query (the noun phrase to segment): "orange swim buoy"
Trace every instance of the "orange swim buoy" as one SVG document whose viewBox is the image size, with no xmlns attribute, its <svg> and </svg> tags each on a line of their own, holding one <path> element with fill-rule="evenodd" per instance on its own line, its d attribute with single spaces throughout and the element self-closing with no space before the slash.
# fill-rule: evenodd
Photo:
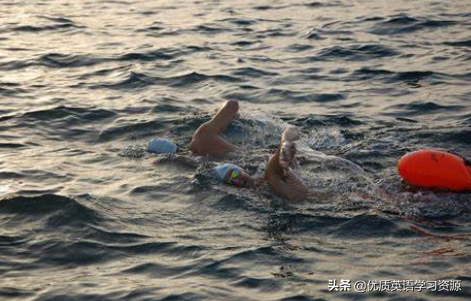
<svg viewBox="0 0 471 301">
<path fill-rule="evenodd" d="M 457 155 L 435 150 L 419 150 L 405 155 L 398 161 L 398 171 L 404 181 L 414 186 L 441 189 L 448 189 L 454 191 L 471 191 L 471 167 L 469 161 Z"/>
</svg>

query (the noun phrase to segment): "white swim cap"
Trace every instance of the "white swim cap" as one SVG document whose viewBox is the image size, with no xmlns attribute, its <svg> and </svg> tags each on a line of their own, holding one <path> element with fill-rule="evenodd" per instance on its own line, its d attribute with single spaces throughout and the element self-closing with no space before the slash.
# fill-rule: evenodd
<svg viewBox="0 0 471 301">
<path fill-rule="evenodd" d="M 234 171 L 238 171 L 239 173 L 239 175 L 242 170 L 242 169 L 236 165 L 231 163 L 224 163 L 226 164 L 219 165 L 214 168 L 215 174 L 216 174 L 216 178 L 222 182 L 226 182 L 226 177 L 229 171 L 233 170 Z"/>
<path fill-rule="evenodd" d="M 171 140 L 160 138 L 156 138 L 152 140 L 148 143 L 148 145 L 147 150 L 152 153 L 161 154 L 165 153 L 170 154 L 176 153 L 177 149 L 177 147 Z"/>
</svg>

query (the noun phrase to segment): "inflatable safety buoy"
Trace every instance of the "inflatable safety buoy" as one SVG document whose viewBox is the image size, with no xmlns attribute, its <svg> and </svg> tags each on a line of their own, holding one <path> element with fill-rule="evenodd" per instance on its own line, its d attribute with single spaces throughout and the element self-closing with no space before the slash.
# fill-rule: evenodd
<svg viewBox="0 0 471 301">
<path fill-rule="evenodd" d="M 419 150 L 405 155 L 398 161 L 398 172 L 405 182 L 414 186 L 441 189 L 446 189 L 454 191 L 471 191 L 471 165 L 469 161 L 457 155 L 435 150 Z"/>
</svg>

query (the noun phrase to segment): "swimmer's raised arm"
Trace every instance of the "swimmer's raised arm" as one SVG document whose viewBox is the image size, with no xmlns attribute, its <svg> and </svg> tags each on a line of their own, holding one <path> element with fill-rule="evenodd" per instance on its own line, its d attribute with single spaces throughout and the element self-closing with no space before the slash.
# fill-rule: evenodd
<svg viewBox="0 0 471 301">
<path fill-rule="evenodd" d="M 227 101 L 218 111 L 215 115 L 211 120 L 207 122 L 207 127 L 208 127 L 217 134 L 221 134 L 233 121 L 239 117 L 238 111 L 239 109 L 239 105 L 237 101 Z"/>
<path fill-rule="evenodd" d="M 290 201 L 303 201 L 308 195 L 309 190 L 306 185 L 294 176 L 290 170 L 292 166 L 296 165 L 296 160 L 295 156 L 296 152 L 296 148 L 294 142 L 299 139 L 300 135 L 299 130 L 294 127 L 290 127 L 283 132 L 281 142 L 275 154 L 269 159 L 265 172 L 265 178 L 271 188 L 277 195 Z"/>
<path fill-rule="evenodd" d="M 196 154 L 203 155 L 222 156 L 229 152 L 238 151 L 237 147 L 219 136 L 232 122 L 234 119 L 238 118 L 238 103 L 235 101 L 227 101 L 211 120 L 201 125 L 196 131 L 189 145 L 189 149 Z"/>
</svg>

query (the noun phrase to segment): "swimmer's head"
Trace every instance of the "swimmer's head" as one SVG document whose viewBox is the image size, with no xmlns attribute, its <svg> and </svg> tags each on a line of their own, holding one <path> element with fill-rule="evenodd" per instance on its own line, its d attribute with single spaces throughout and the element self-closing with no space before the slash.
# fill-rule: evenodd
<svg viewBox="0 0 471 301">
<path fill-rule="evenodd" d="M 249 188 L 254 186 L 254 182 L 252 178 L 239 167 L 237 165 L 229 163 L 219 165 L 214 168 L 217 179 L 224 183 L 240 187 L 245 187 Z"/>
<path fill-rule="evenodd" d="M 160 138 L 155 138 L 148 143 L 147 150 L 152 153 L 161 154 L 171 154 L 176 153 L 177 149 L 177 146 L 171 140 Z"/>
</svg>

